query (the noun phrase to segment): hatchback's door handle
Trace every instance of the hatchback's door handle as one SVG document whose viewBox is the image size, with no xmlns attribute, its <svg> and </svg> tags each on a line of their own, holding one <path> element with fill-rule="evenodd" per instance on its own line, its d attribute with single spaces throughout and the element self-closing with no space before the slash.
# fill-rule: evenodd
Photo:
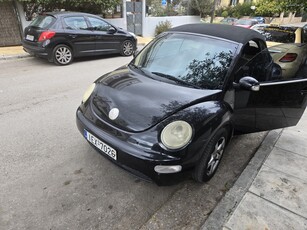
<svg viewBox="0 0 307 230">
<path fill-rule="evenodd" d="M 74 38 L 78 37 L 77 36 L 76 34 L 70 34 L 69 37 Z"/>
<path fill-rule="evenodd" d="M 307 94 L 307 90 L 301 90 L 300 93 L 302 95 Z"/>
</svg>

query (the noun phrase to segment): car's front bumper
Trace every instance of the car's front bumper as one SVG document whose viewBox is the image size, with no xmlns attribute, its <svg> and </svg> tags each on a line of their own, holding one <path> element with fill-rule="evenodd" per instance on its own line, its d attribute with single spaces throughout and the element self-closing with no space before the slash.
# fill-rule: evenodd
<svg viewBox="0 0 307 230">
<path fill-rule="evenodd" d="M 130 172 L 135 175 L 149 181 L 153 181 L 159 185 L 169 185 L 177 183 L 185 179 L 190 175 L 190 171 L 183 165 L 180 158 L 176 158 L 162 154 L 156 155 L 159 153 L 139 148 L 108 134 L 88 120 L 83 114 L 79 107 L 76 114 L 76 120 L 77 126 L 82 135 L 84 134 L 84 130 L 86 130 L 102 141 L 114 148 L 117 152 L 117 159 L 115 160 L 107 155 L 90 143 L 95 149 L 114 163 Z M 158 165 L 165 165 L 163 166 L 172 165 L 179 165 L 183 168 L 180 172 L 163 174 L 165 173 L 157 173 L 154 168 Z"/>
</svg>

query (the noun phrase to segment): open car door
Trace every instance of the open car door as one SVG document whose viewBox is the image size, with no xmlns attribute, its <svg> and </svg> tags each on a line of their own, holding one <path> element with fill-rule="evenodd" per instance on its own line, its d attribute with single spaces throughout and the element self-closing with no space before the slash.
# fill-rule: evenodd
<svg viewBox="0 0 307 230">
<path fill-rule="evenodd" d="M 248 89 L 241 87 L 235 90 L 234 120 L 236 132 L 242 133 L 246 133 L 269 130 L 291 126 L 295 126 L 300 119 L 306 107 L 307 102 L 307 44 L 282 44 L 262 51 L 256 55 L 245 64 L 241 66 L 235 74 L 235 83 L 239 84 L 240 80 L 247 76 L 259 83 L 259 92 L 256 87 Z"/>
</svg>

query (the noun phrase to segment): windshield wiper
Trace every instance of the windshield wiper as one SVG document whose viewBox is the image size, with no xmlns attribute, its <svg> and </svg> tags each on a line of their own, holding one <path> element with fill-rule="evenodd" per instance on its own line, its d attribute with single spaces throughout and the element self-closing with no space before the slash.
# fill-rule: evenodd
<svg viewBox="0 0 307 230">
<path fill-rule="evenodd" d="M 152 74 L 158 75 L 158 76 L 166 78 L 182 85 L 188 86 L 194 88 L 200 89 L 201 88 L 190 83 L 186 82 L 171 75 L 166 74 L 158 72 L 152 72 Z"/>
<path fill-rule="evenodd" d="M 148 71 L 143 68 L 138 66 L 133 63 L 129 63 L 128 66 L 130 66 L 140 71 L 141 72 L 146 76 L 152 79 L 153 79 L 157 80 L 152 76 L 151 72 Z"/>
</svg>

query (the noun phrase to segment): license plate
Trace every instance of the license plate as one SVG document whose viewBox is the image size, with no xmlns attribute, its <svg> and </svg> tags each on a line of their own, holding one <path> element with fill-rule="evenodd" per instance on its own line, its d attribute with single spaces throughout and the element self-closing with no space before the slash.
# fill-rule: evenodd
<svg viewBox="0 0 307 230">
<path fill-rule="evenodd" d="M 26 35 L 26 40 L 34 41 L 34 36 L 32 35 Z"/>
<path fill-rule="evenodd" d="M 86 130 L 84 130 L 84 136 L 87 140 L 104 153 L 106 154 L 115 160 L 117 160 L 117 154 L 116 150 L 111 147 L 93 135 Z"/>
</svg>

